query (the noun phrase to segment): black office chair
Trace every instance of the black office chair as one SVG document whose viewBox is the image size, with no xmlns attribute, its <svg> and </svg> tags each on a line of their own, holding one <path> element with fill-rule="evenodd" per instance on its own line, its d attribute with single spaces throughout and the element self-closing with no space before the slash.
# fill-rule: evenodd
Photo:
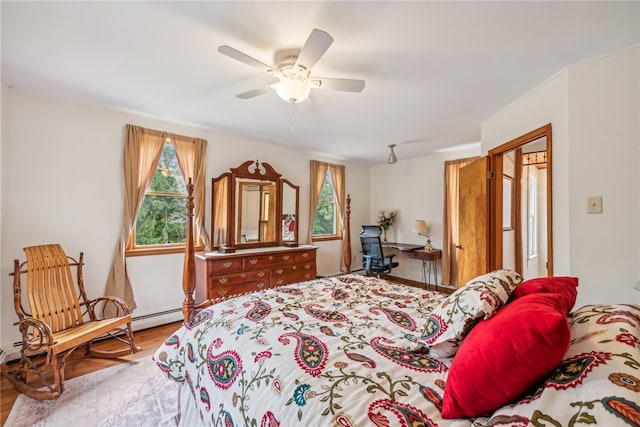
<svg viewBox="0 0 640 427">
<path fill-rule="evenodd" d="M 382 248 L 380 237 L 382 233 L 382 228 L 378 225 L 362 225 L 362 229 L 360 233 L 360 239 L 362 248 L 363 262 L 363 269 L 368 276 L 375 275 L 379 275 L 385 273 L 391 273 L 392 268 L 398 267 L 399 263 L 392 261 L 396 254 L 385 255 Z"/>
</svg>

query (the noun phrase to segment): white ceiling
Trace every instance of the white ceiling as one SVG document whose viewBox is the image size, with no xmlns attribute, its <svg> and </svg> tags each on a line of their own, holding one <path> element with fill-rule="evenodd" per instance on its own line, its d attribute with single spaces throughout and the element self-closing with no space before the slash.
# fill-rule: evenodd
<svg viewBox="0 0 640 427">
<path fill-rule="evenodd" d="M 258 2 L 25 2 L 1 1 L 2 77 L 12 87 L 103 108 L 139 113 L 222 132 L 242 135 L 344 160 L 358 160 L 373 163 L 385 161 L 389 144 L 398 144 L 395 151 L 400 160 L 480 141 L 480 123 L 568 65 L 640 43 L 640 2 L 598 2 Z M 301 47 L 314 27 L 328 32 L 336 40 L 312 70 L 315 76 L 366 79 L 366 89 L 359 94 L 313 90 L 310 99 L 292 107 L 272 92 L 249 100 L 237 99 L 235 95 L 273 82 L 268 75 L 217 52 L 218 45 L 227 44 L 265 63 L 273 64 L 276 50 Z"/>
</svg>

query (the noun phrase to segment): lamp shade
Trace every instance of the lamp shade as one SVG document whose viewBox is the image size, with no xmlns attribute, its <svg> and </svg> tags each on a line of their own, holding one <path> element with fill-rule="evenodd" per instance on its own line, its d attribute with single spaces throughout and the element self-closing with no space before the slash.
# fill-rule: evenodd
<svg viewBox="0 0 640 427">
<path fill-rule="evenodd" d="M 428 230 L 426 222 L 423 220 L 415 220 L 413 225 L 412 228 L 412 232 L 421 235 L 427 235 Z"/>
<path fill-rule="evenodd" d="M 310 93 L 310 87 L 305 81 L 295 78 L 286 78 L 275 84 L 275 90 L 280 97 L 287 102 L 292 103 L 297 103 L 302 101 L 307 98 Z"/>
</svg>

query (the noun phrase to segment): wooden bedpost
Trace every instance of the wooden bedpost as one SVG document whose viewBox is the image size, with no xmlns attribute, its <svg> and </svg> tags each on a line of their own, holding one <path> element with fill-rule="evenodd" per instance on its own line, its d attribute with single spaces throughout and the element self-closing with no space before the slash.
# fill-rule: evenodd
<svg viewBox="0 0 640 427">
<path fill-rule="evenodd" d="M 193 296 L 195 288 L 195 255 L 194 246 L 193 223 L 193 212 L 194 208 L 193 195 L 194 186 L 190 177 L 187 186 L 188 197 L 187 198 L 187 224 L 184 261 L 183 268 L 183 283 L 184 299 L 182 305 L 182 311 L 185 324 L 190 320 L 194 307 L 195 302 Z"/>
<path fill-rule="evenodd" d="M 351 210 L 350 206 L 351 200 L 350 196 L 348 193 L 346 203 L 346 218 L 345 229 L 343 239 L 343 245 L 347 246 L 343 252 L 343 262 L 345 269 L 344 273 L 351 273 L 351 257 L 352 259 L 351 250 L 350 227 L 350 222 Z"/>
</svg>

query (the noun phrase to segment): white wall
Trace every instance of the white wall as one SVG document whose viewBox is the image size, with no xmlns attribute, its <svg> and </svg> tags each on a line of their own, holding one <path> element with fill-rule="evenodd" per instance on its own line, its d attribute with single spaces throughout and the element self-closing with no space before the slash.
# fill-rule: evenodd
<svg viewBox="0 0 640 427">
<path fill-rule="evenodd" d="M 444 196 L 444 161 L 480 155 L 479 143 L 478 148 L 461 151 L 449 151 L 417 158 L 402 159 L 402 145 L 397 146 L 395 151 L 399 159 L 395 164 L 379 164 L 371 166 L 371 191 L 370 214 L 365 224 L 377 224 L 378 211 L 396 209 L 398 213 L 395 223 L 391 226 L 387 235 L 389 241 L 424 245 L 426 241 L 424 236 L 419 236 L 411 232 L 413 222 L 420 218 L 427 222 L 433 248 L 442 248 Z M 422 280 L 422 262 L 414 259 L 402 258 L 397 250 L 395 260 L 399 262 L 399 267 L 393 270 L 392 275 L 418 281 Z M 359 229 L 363 222 L 352 221 L 353 227 Z M 440 263 L 436 262 L 438 269 L 438 283 L 441 283 Z"/>
<path fill-rule="evenodd" d="M 570 161 L 568 167 L 570 175 L 570 255 L 571 271 L 581 279 L 581 286 L 587 286 L 590 300 L 601 302 L 640 302 L 640 293 L 630 289 L 640 278 L 638 259 L 640 247 L 638 167 L 638 150 L 640 142 L 640 110 L 639 106 L 640 74 L 640 48 L 627 50 L 569 68 L 569 149 Z M 586 199 L 590 196 L 603 196 L 603 214 L 586 214 Z"/>
<path fill-rule="evenodd" d="M 640 249 L 639 222 L 640 188 L 638 175 L 640 131 L 638 48 L 636 47 L 570 67 L 520 98 L 482 124 L 482 152 L 486 153 L 490 149 L 547 123 L 552 123 L 553 236 L 554 274 L 577 276 L 580 281 L 577 304 L 623 302 L 640 302 L 640 294 L 630 288 L 640 278 L 639 265 Z M 586 214 L 586 196 L 603 195 L 604 212 L 600 215 Z"/>
<path fill-rule="evenodd" d="M 567 212 L 568 208 L 569 181 L 567 168 L 561 165 L 568 164 L 568 129 L 567 120 L 568 114 L 567 85 L 568 73 L 563 71 L 534 90 L 528 93 L 484 122 L 481 127 L 482 141 L 482 151 L 485 155 L 488 150 L 505 143 L 548 123 L 552 123 L 552 144 L 553 190 L 552 194 L 553 214 L 553 232 L 554 236 L 553 255 L 554 274 L 566 274 L 569 270 L 569 261 L 568 248 L 562 242 L 568 241 L 569 232 Z"/>
<path fill-rule="evenodd" d="M 15 258 L 24 260 L 23 247 L 43 243 L 60 242 L 71 257 L 85 251 L 85 282 L 88 295 L 93 298 L 104 294 L 106 280 L 122 225 L 123 197 L 123 148 L 126 124 L 130 123 L 155 129 L 207 139 L 207 177 L 212 178 L 250 159 L 257 159 L 271 164 L 283 177 L 300 186 L 300 242 L 306 242 L 309 211 L 309 159 L 346 164 L 346 190 L 353 196 L 352 215 L 358 223 L 369 214 L 369 167 L 355 162 L 343 162 L 295 151 L 267 143 L 141 116 L 92 108 L 8 88 L 3 82 L 2 99 L 2 186 L 1 259 L 1 344 L 3 349 L 20 338 L 12 324 L 17 319 L 13 307 L 12 282 L 9 276 Z M 182 253 L 165 255 L 128 258 L 127 265 L 138 305 L 134 317 L 175 309 L 181 306 Z M 340 242 L 318 242 L 318 274 L 339 273 Z M 210 191 L 210 178 L 207 183 L 207 195 Z M 133 326 L 147 325 L 140 321 Z M 180 319 L 179 312 L 171 318 Z"/>
</svg>

